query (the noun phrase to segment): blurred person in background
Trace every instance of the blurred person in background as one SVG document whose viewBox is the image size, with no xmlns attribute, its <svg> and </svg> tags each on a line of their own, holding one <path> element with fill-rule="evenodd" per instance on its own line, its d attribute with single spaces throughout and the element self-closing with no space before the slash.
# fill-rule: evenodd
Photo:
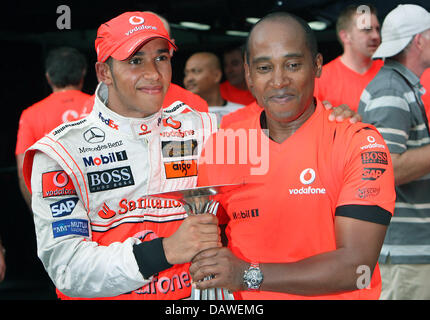
<svg viewBox="0 0 430 320">
<path fill-rule="evenodd" d="M 244 70 L 243 46 L 235 46 L 225 49 L 223 56 L 223 69 L 226 80 L 220 84 L 220 89 L 221 95 L 225 100 L 244 105 L 252 103 L 255 99 L 249 90 L 245 79 Z"/>
<path fill-rule="evenodd" d="M 216 114 L 219 125 L 223 116 L 244 107 L 244 105 L 231 102 L 222 97 L 220 91 L 220 83 L 222 76 L 222 71 L 219 59 L 214 53 L 208 52 L 197 52 L 189 57 L 186 63 L 184 73 L 184 85 L 186 89 L 200 96 L 208 103 L 209 111 Z"/>
<path fill-rule="evenodd" d="M 383 60 L 372 60 L 372 55 L 378 47 L 380 43 L 380 25 L 377 16 L 376 8 L 368 4 L 369 12 L 363 13 L 360 9 L 361 5 L 350 5 L 341 12 L 337 20 L 336 29 L 338 39 L 343 48 L 343 54 L 323 66 L 322 74 L 320 78 L 316 80 L 315 91 L 315 95 L 320 101 L 328 100 L 335 106 L 345 103 L 353 110 L 357 111 L 360 98 L 362 92 L 369 82 L 372 80 L 383 64 Z"/>
<path fill-rule="evenodd" d="M 63 123 L 76 120 L 86 116 L 89 112 L 84 105 L 90 96 L 82 91 L 84 80 L 87 70 L 87 65 L 85 57 L 77 49 L 68 47 L 60 47 L 49 52 L 45 64 L 45 76 L 53 92 L 44 99 L 34 104 L 23 111 L 20 118 L 15 152 L 20 190 L 28 206 L 31 207 L 31 197 L 25 185 L 22 174 L 22 169 L 24 154 L 26 150 L 37 141 L 59 125 Z"/>
</svg>

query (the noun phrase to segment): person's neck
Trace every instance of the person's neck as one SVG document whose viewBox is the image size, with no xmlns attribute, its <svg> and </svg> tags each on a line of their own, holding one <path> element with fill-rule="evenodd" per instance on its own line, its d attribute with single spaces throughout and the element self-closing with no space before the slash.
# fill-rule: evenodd
<svg viewBox="0 0 430 320">
<path fill-rule="evenodd" d="M 373 62 L 371 58 L 360 53 L 354 52 L 350 50 L 345 50 L 340 59 L 341 59 L 342 63 L 347 66 L 347 67 L 360 74 L 363 74 L 368 71 L 371 67 Z"/>
<path fill-rule="evenodd" d="M 79 90 L 80 92 L 81 88 L 80 86 L 70 85 L 65 87 L 60 88 L 53 86 L 52 89 L 53 92 L 62 92 L 72 90 Z"/>
<path fill-rule="evenodd" d="M 243 90 L 248 90 L 248 89 L 247 85 L 245 81 L 242 82 L 238 84 L 234 84 L 234 86 L 230 81 L 230 84 L 238 89 Z"/>
<path fill-rule="evenodd" d="M 279 144 L 283 143 L 283 142 L 294 134 L 312 115 L 315 111 L 316 105 L 313 99 L 309 106 L 295 119 L 290 121 L 284 122 L 275 120 L 268 117 L 266 111 L 262 112 L 261 115 L 260 121 L 262 129 L 268 129 L 269 133 L 269 138 Z"/>
<path fill-rule="evenodd" d="M 206 93 L 207 94 L 202 94 L 201 97 L 207 102 L 209 107 L 212 106 L 222 106 L 225 104 L 225 100 L 222 97 L 219 91 L 220 90 L 214 90 L 214 91 Z"/>
<path fill-rule="evenodd" d="M 418 56 L 412 55 L 407 55 L 405 58 L 396 60 L 398 62 L 402 64 L 419 78 L 421 78 L 422 75 L 426 69 L 430 67 L 430 66 L 422 64 L 421 60 Z"/>
</svg>

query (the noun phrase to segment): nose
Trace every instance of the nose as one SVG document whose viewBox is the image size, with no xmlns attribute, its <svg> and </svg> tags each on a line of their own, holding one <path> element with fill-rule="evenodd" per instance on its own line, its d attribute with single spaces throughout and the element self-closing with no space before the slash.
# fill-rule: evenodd
<svg viewBox="0 0 430 320">
<path fill-rule="evenodd" d="M 188 86 L 186 85 L 191 81 L 192 81 L 193 78 L 191 74 L 190 73 L 186 73 L 184 77 L 183 84 L 184 82 L 184 86 Z"/>
<path fill-rule="evenodd" d="M 275 66 L 272 75 L 272 84 L 274 88 L 281 88 L 290 83 L 290 79 L 287 74 L 286 70 L 280 66 Z"/>
<path fill-rule="evenodd" d="M 160 76 L 160 73 L 155 62 L 151 62 L 153 63 L 149 63 L 145 64 L 143 71 L 143 75 L 145 79 L 155 81 L 155 80 L 159 80 Z"/>
<path fill-rule="evenodd" d="M 378 30 L 374 28 L 375 29 L 372 29 L 371 35 L 372 39 L 378 40 L 379 43 L 381 40 L 381 38 L 379 30 Z"/>
</svg>

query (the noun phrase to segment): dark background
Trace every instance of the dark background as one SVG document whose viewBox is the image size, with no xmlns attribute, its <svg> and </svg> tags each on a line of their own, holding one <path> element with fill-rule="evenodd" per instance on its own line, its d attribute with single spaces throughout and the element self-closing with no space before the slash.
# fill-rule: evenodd
<svg viewBox="0 0 430 320">
<path fill-rule="evenodd" d="M 6 278 L 0 285 L 0 300 L 11 299 L 55 299 L 53 286 L 36 255 L 36 244 L 34 226 L 31 215 L 25 204 L 18 187 L 14 152 L 19 118 L 24 109 L 49 95 L 51 91 L 44 77 L 44 60 L 48 51 L 56 46 L 74 46 L 87 56 L 89 68 L 83 89 L 87 93 L 92 94 L 97 83 L 94 71 L 95 58 L 94 41 L 97 28 L 102 23 L 126 11 L 154 11 L 164 16 L 171 24 L 171 33 L 179 48 L 172 60 L 173 70 L 173 82 L 182 85 L 183 70 L 186 59 L 195 51 L 212 51 L 220 55 L 226 46 L 243 42 L 245 38 L 225 35 L 225 31 L 230 29 L 248 31 L 252 26 L 245 21 L 245 17 L 261 17 L 270 12 L 279 9 L 294 13 L 308 21 L 319 20 L 328 22 L 327 30 L 316 32 L 320 50 L 326 63 L 342 52 L 335 35 L 334 26 L 339 11 L 353 1 L 307 0 L 292 1 L 282 0 L 165 0 L 143 1 L 132 0 L 110 1 L 24 1 L 16 0 L 2 3 L 0 11 L 0 75 L 1 79 L 0 106 L 4 115 L 0 118 L 0 178 L 2 210 L 0 212 L 0 235 L 7 250 L 6 261 L 7 265 Z M 57 30 L 57 20 L 61 14 L 56 13 L 59 5 L 68 5 L 71 11 L 71 30 Z M 402 1 L 381 1 L 356 2 L 360 4 L 371 3 L 377 7 L 381 25 L 385 15 Z M 192 31 L 179 26 L 179 21 L 191 21 L 204 23 L 213 26 L 210 31 Z M 406 2 L 421 5 L 430 11 L 430 2 L 427 0 Z"/>
</svg>

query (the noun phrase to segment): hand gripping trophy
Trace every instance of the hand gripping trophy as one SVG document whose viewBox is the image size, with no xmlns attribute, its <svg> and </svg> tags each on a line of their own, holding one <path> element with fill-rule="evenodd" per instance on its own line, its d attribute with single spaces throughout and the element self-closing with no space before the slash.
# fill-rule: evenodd
<svg viewBox="0 0 430 320">
<path fill-rule="evenodd" d="M 229 193 L 245 185 L 246 184 L 236 184 L 232 185 L 224 185 L 201 187 L 149 195 L 152 197 L 157 198 L 165 198 L 177 200 L 182 203 L 188 215 L 206 213 L 210 213 L 216 215 L 219 204 L 217 200 L 220 195 L 226 196 Z M 233 294 L 226 289 L 220 288 L 215 288 L 203 290 L 195 289 L 193 286 L 191 296 L 191 300 L 234 300 Z"/>
</svg>

